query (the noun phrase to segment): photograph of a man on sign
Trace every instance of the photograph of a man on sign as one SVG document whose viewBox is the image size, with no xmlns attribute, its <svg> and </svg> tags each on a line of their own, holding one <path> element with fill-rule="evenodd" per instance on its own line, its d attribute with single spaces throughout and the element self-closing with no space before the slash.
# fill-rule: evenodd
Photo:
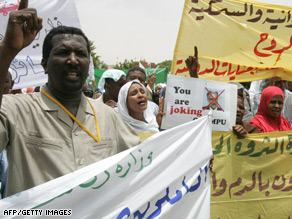
<svg viewBox="0 0 292 219">
<path fill-rule="evenodd" d="M 168 129 L 182 124 L 191 121 L 195 120 L 212 112 L 212 131 L 231 131 L 232 127 L 235 123 L 236 109 L 237 86 L 228 83 L 211 80 L 178 76 L 176 75 L 168 75 L 167 80 L 167 84 L 164 108 L 165 115 L 162 121 L 162 129 Z"/>
<path fill-rule="evenodd" d="M 203 105 L 202 109 L 205 110 L 212 110 L 223 111 L 224 113 L 224 107 L 225 97 L 224 90 L 212 90 L 206 87 L 205 86 L 204 92 L 204 96 L 207 97 L 203 99 Z"/>
</svg>

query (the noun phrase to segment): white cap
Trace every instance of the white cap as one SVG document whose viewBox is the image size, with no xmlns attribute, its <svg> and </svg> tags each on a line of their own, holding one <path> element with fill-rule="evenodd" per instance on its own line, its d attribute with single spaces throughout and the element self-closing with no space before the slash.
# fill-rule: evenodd
<svg viewBox="0 0 292 219">
<path fill-rule="evenodd" d="M 126 76 L 126 74 L 121 70 L 115 69 L 112 69 L 105 71 L 100 79 L 98 84 L 98 88 L 103 92 L 104 92 L 105 79 L 107 78 L 111 78 L 112 79 L 116 82 L 122 77 L 120 76 Z"/>
</svg>

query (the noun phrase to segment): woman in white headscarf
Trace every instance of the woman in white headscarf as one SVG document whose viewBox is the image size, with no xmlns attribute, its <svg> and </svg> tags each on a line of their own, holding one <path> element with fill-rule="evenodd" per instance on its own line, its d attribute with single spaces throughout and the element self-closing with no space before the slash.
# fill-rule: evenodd
<svg viewBox="0 0 292 219">
<path fill-rule="evenodd" d="M 146 89 L 138 80 L 134 80 L 127 83 L 120 89 L 118 99 L 118 112 L 123 119 L 131 126 L 134 131 L 139 132 L 159 132 L 158 125 L 156 121 L 156 118 L 151 110 L 151 109 L 147 103 L 147 96 Z"/>
</svg>

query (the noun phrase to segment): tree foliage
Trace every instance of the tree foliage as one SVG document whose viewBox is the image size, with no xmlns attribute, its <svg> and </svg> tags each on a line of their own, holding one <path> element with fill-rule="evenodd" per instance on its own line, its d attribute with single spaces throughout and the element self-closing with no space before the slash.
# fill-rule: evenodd
<svg viewBox="0 0 292 219">
<path fill-rule="evenodd" d="M 138 61 L 134 61 L 131 59 L 130 61 L 126 59 L 125 58 L 124 62 L 116 64 L 113 68 L 116 69 L 129 69 L 135 66 L 139 66 L 139 62 Z"/>
<path fill-rule="evenodd" d="M 101 60 L 100 61 L 100 56 L 97 55 L 94 51 L 96 48 L 94 44 L 94 42 L 89 40 L 90 48 L 91 52 L 91 56 L 93 60 L 94 68 L 95 69 L 107 69 L 108 67 L 108 65 Z"/>
<path fill-rule="evenodd" d="M 173 60 L 166 60 L 162 62 L 157 64 L 158 66 L 159 64 L 159 68 L 168 68 L 170 70 L 171 69 L 172 61 Z"/>
</svg>

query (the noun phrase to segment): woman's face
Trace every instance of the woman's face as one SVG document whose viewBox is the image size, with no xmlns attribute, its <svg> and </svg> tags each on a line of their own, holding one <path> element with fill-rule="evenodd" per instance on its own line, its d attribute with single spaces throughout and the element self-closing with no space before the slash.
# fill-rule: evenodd
<svg viewBox="0 0 292 219">
<path fill-rule="evenodd" d="M 274 118 L 277 118 L 281 112 L 283 108 L 283 101 L 282 96 L 278 95 L 275 95 L 271 100 L 269 104 L 268 103 L 268 107 L 267 110 L 270 116 Z"/>
<path fill-rule="evenodd" d="M 127 104 L 128 109 L 129 113 L 133 112 L 137 113 L 142 112 L 147 109 L 147 96 L 145 91 L 143 88 L 143 87 L 136 83 L 133 83 L 129 89 L 128 91 Z"/>
</svg>

